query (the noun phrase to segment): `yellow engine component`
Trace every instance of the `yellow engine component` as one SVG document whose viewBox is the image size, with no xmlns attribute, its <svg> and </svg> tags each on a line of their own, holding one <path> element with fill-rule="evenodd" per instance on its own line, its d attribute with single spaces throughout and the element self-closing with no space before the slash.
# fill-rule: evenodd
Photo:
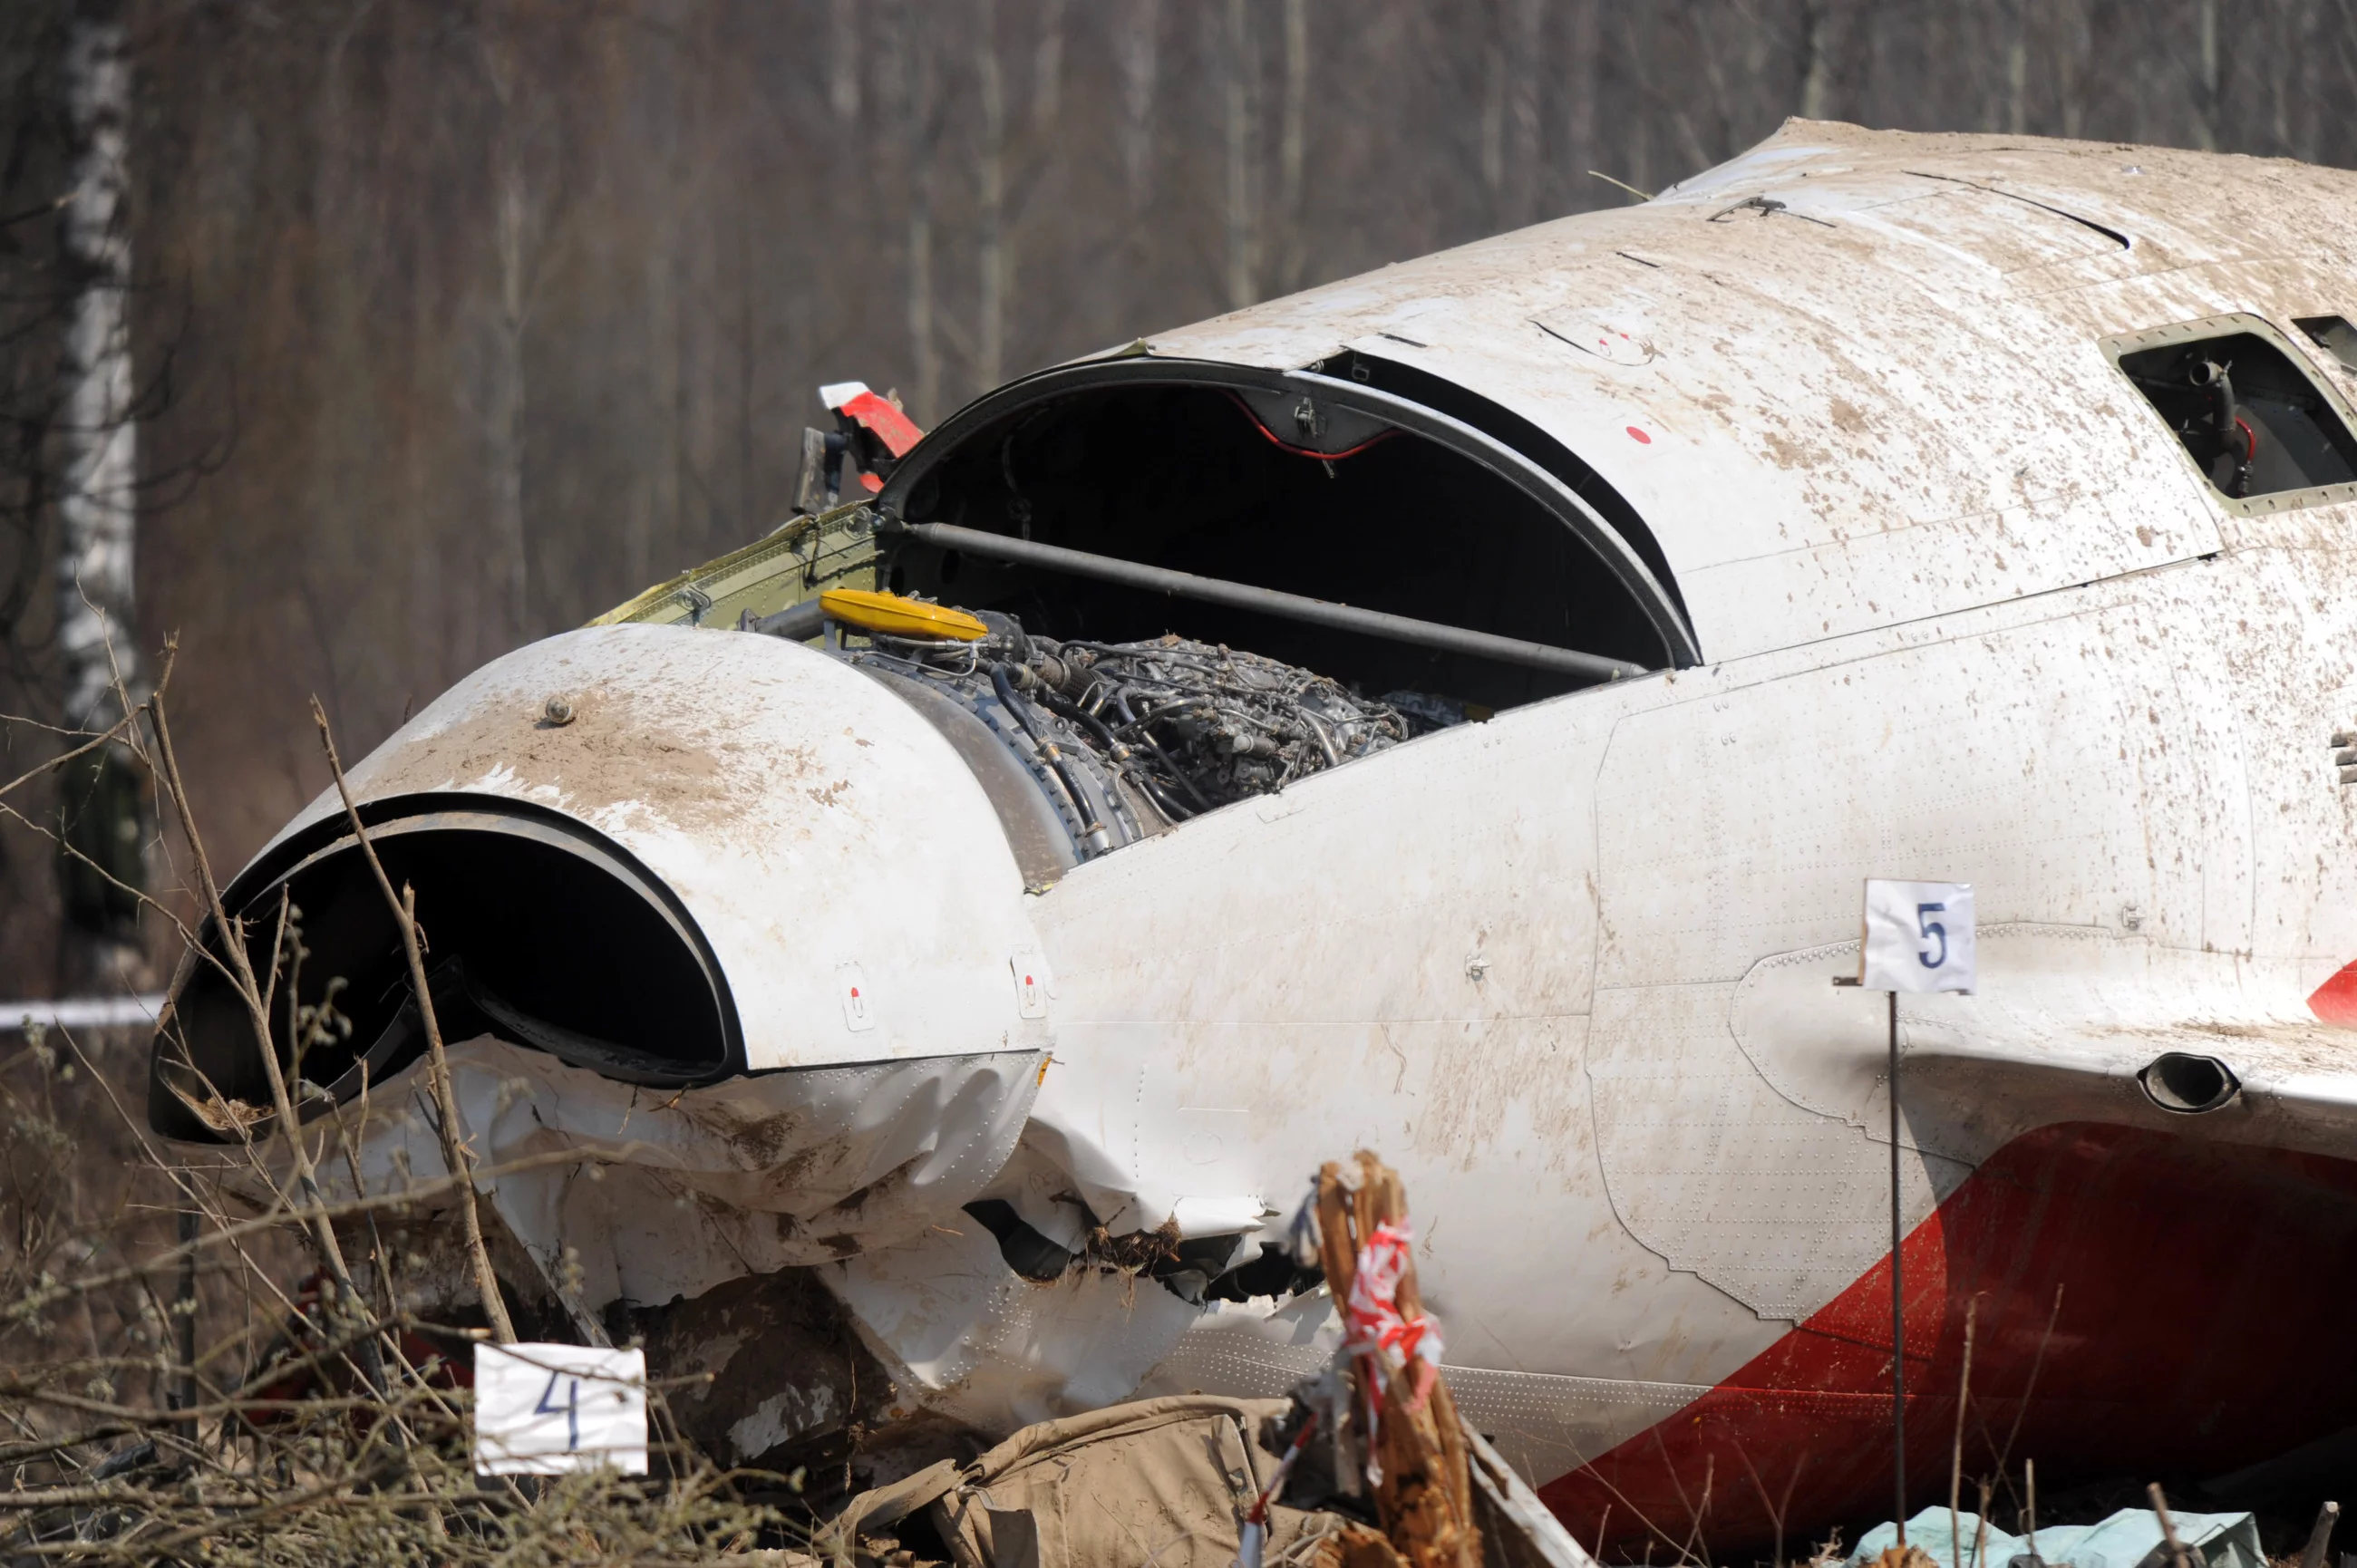
<svg viewBox="0 0 2357 1568">
<path fill-rule="evenodd" d="M 974 641 L 987 636 L 988 629 L 983 622 L 963 611 L 883 592 L 856 589 L 835 589 L 820 595 L 820 607 L 826 618 L 867 632 L 913 639 Z"/>
</svg>

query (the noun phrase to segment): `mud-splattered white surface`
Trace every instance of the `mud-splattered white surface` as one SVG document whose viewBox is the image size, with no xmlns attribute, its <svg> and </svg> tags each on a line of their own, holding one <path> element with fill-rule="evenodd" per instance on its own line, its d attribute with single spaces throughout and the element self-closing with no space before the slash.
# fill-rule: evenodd
<svg viewBox="0 0 2357 1568">
<path fill-rule="evenodd" d="M 755 1067 L 1051 1051 L 1019 1143 L 934 1190 L 998 1197 L 1053 1245 L 1077 1249 L 1084 1224 L 1275 1241 L 1317 1162 L 1367 1145 L 1402 1170 L 1415 1207 L 1419 1264 L 1467 1412 L 1541 1481 L 1652 1426 L 1745 1366 L 1875 1266 L 1888 1246 L 1889 1100 L 1880 1000 L 1841 990 L 1867 875 L 1971 881 L 1982 917 L 1980 995 L 1910 1000 L 1903 1017 L 1902 1205 L 1911 1226 L 2008 1140 L 2071 1120 L 2345 1156 L 2357 1126 L 2357 1034 L 2319 1022 L 2309 997 L 2357 953 L 2357 789 L 2341 784 L 2330 736 L 2357 727 L 2357 507 L 2317 493 L 2265 514 L 2224 505 L 2101 348 L 2104 337 L 2232 312 L 2357 315 L 2357 176 L 2257 159 L 1801 124 L 1648 205 L 1546 225 L 1157 337 L 1154 353 L 1297 369 L 1351 345 L 1453 381 L 1523 415 L 1596 467 L 1659 536 L 1709 664 L 1556 698 L 1405 745 L 1094 861 L 1027 898 L 987 804 L 946 743 L 880 689 L 803 650 L 718 631 L 620 627 L 551 639 L 470 677 L 354 771 L 364 795 L 452 790 L 544 803 L 611 835 L 678 890 L 723 958 Z M 979 1225 L 944 1210 L 929 1225 L 859 1236 L 828 1277 L 913 1401 L 998 1429 L 1150 1388 L 1275 1393 L 1317 1359 L 1322 1305 L 1196 1307 L 1158 1284 L 1082 1267 L 1049 1285 L 1019 1279 Z M 818 1128 L 766 1145 L 769 1112 L 716 1094 L 674 1113 L 680 1144 L 717 1154 L 698 1190 L 797 1229 L 683 1228 L 659 1160 L 583 1210 L 631 1293 L 802 1260 L 823 1241 Z M 2216 1058 L 2242 1085 L 2232 1103 L 2199 1118 L 2161 1110 L 2135 1076 L 2166 1050 Z M 1017 1017 L 1007 955 L 1038 948 L 1052 977 L 1048 1019 Z M 875 983 L 872 1033 L 847 1024 L 837 978 L 849 961 Z M 2300 348 L 2337 396 L 2357 391 L 2350 371 Z M 580 716 L 551 730 L 537 715 L 563 690 Z M 920 1094 L 890 1113 L 952 1124 Z"/>
</svg>

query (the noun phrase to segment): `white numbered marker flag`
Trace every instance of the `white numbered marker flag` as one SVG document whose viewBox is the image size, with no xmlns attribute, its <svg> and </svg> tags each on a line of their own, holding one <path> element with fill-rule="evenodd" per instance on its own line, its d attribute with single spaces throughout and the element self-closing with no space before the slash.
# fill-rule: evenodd
<svg viewBox="0 0 2357 1568">
<path fill-rule="evenodd" d="M 479 1342 L 475 1348 L 475 1470 L 481 1475 L 521 1474 L 542 1475 L 603 1467 L 642 1476 L 649 1468 L 644 1351 L 536 1343 L 500 1346 Z"/>
<path fill-rule="evenodd" d="M 1974 992 L 1976 987 L 1973 891 L 1972 885 L 1869 879 L 1866 884 L 1861 984 L 1866 989 L 1900 993 Z"/>
</svg>

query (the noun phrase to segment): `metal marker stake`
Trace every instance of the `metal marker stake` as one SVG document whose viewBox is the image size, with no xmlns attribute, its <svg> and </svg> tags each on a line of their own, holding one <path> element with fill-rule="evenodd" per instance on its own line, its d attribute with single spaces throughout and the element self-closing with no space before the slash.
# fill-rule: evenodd
<svg viewBox="0 0 2357 1568">
<path fill-rule="evenodd" d="M 1893 1340 L 1892 1385 L 1892 1420 L 1895 1473 L 1895 1520 L 1899 1547 L 1906 1547 L 1906 1454 L 1904 1423 L 1904 1347 L 1901 1177 L 1900 1133 L 1898 993 L 1888 991 L 1889 1138 L 1890 1144 L 1890 1202 Z"/>
<path fill-rule="evenodd" d="M 1974 992 L 1976 983 L 1975 898 L 1972 885 L 1869 878 L 1866 884 L 1859 976 L 1854 981 L 1837 981 L 1887 993 L 1892 1351 L 1891 1380 L 1895 1523 L 1898 1546 L 1906 1548 L 1905 1347 L 1903 1244 L 1905 1240 L 1900 1137 L 1899 993 Z M 1962 1548 L 1952 1541 L 1952 1556 Z"/>
</svg>

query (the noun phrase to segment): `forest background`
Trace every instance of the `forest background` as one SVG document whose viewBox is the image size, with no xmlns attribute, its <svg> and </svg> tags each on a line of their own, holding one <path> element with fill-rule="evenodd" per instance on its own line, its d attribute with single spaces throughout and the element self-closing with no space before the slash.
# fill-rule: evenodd
<svg viewBox="0 0 2357 1568">
<path fill-rule="evenodd" d="M 1792 113 L 1886 126 L 2090 137 L 2357 164 L 2357 0 L 17 0 L 0 8 L 0 708 L 10 777 L 57 750 L 66 710 L 60 503 L 72 499 L 60 366 L 86 267 L 72 254 L 68 200 L 87 141 L 69 67 L 79 28 L 118 27 L 129 80 L 116 216 L 137 432 L 136 484 L 103 499 L 135 522 L 136 596 L 125 616 L 147 674 L 175 632 L 174 724 L 216 866 L 231 869 L 328 780 L 307 706 L 318 694 L 349 757 L 361 754 L 464 671 L 782 521 L 819 382 L 853 378 L 896 390 L 923 424 L 1018 372 L 1244 304 L 1663 186 L 1744 149 Z M 61 908 L 56 850 L 26 822 L 0 822 L 0 998 L 91 984 Z M 150 983 L 173 945 L 149 923 Z"/>
</svg>

